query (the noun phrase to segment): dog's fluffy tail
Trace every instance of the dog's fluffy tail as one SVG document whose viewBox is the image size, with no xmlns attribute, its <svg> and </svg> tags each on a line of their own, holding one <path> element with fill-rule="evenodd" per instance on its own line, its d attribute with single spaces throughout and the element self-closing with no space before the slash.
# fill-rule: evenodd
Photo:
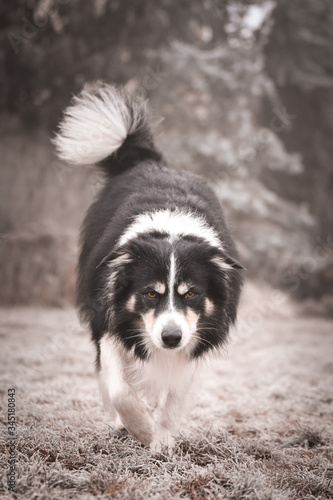
<svg viewBox="0 0 333 500">
<path fill-rule="evenodd" d="M 53 140 L 58 157 L 65 162 L 75 165 L 81 165 L 100 164 L 109 174 L 117 174 L 141 160 L 152 159 L 159 162 L 162 158 L 160 153 L 155 149 L 150 124 L 149 112 L 146 101 L 136 98 L 124 91 L 106 84 L 97 83 L 89 90 L 83 90 L 78 96 L 74 97 L 70 106 L 65 110 L 63 119 L 59 126 L 59 132 Z"/>
</svg>

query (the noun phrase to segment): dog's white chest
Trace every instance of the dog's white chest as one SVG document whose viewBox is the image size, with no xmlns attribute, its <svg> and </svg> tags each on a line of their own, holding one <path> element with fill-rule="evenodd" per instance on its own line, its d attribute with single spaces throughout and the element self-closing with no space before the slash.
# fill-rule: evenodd
<svg viewBox="0 0 333 500">
<path fill-rule="evenodd" d="M 154 399 L 159 399 L 164 397 L 170 392 L 180 392 L 185 384 L 186 386 L 193 377 L 195 370 L 195 364 L 189 360 L 180 352 L 169 351 L 157 352 L 151 356 L 149 360 L 144 362 L 134 361 L 133 365 L 126 370 L 126 378 L 129 385 L 144 397 L 149 400 Z"/>
</svg>

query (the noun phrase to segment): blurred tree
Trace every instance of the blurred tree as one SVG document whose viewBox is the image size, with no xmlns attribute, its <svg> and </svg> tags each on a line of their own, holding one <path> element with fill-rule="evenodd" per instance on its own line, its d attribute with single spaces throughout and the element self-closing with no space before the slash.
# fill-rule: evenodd
<svg viewBox="0 0 333 500">
<path fill-rule="evenodd" d="M 16 233 L 2 245 L 3 259 L 8 271 L 2 294 L 10 302 L 22 296 L 28 301 L 27 283 L 36 281 L 32 275 L 41 277 L 39 290 L 48 290 L 46 303 L 57 303 L 61 293 L 71 294 L 75 262 L 74 240 L 80 220 L 95 193 L 90 188 L 88 170 L 73 171 L 53 159 L 49 138 L 72 94 L 78 92 L 86 81 L 101 79 L 142 91 L 164 118 L 163 133 L 156 138 L 174 168 L 192 169 L 210 178 L 233 221 L 242 256 L 250 276 L 279 284 L 283 273 L 294 265 L 300 269 L 304 261 L 312 255 L 315 232 L 325 235 L 331 231 L 333 216 L 331 201 L 333 107 L 332 84 L 332 0 L 278 0 L 180 0 L 90 0 L 4 0 L 0 5 L 0 82 L 2 90 L 0 100 L 2 139 L 2 162 L 0 186 L 0 231 Z M 326 267 L 313 279 L 302 279 L 298 292 L 316 296 L 329 290 Z M 46 272 L 38 261 L 34 268 L 29 262 L 39 245 Z M 68 241 L 70 253 L 68 264 L 64 263 L 59 241 Z M 27 256 L 26 269 L 16 273 L 21 253 L 15 254 L 14 247 Z M 36 238 L 20 233 L 31 227 L 38 229 Z M 42 246 L 45 234 L 51 235 L 53 243 Z M 42 292 L 36 290 L 35 301 L 42 300 Z M 50 270 L 48 263 L 52 261 L 57 264 Z"/>
<path fill-rule="evenodd" d="M 333 69 L 333 2 L 329 0 L 292 0 L 279 0 L 273 14 L 274 24 L 265 51 L 267 72 L 273 80 L 281 100 L 288 112 L 296 117 L 292 127 L 281 132 L 281 137 L 289 150 L 301 152 L 305 169 L 302 179 L 297 179 L 286 186 L 281 178 L 279 195 L 309 203 L 314 214 L 318 217 L 320 233 L 325 236 L 332 233 L 333 227 Z"/>
<path fill-rule="evenodd" d="M 29 128 L 39 126 L 53 129 L 58 121 L 60 109 L 67 104 L 71 94 L 78 91 L 87 80 L 104 79 L 118 83 L 122 83 L 141 71 L 147 64 L 147 50 L 164 48 L 174 39 L 203 48 L 209 48 L 226 39 L 228 35 L 228 26 L 235 25 L 240 21 L 248 5 L 262 3 L 250 0 L 207 0 L 203 2 L 186 0 L 173 3 L 169 0 L 141 0 L 131 1 L 109 0 L 94 0 L 87 2 L 80 0 L 19 0 L 15 2 L 5 0 L 0 7 L 0 35 L 1 41 L 0 74 L 2 89 L 0 109 L 19 114 Z M 239 34 L 235 26 L 234 39 Z"/>
</svg>

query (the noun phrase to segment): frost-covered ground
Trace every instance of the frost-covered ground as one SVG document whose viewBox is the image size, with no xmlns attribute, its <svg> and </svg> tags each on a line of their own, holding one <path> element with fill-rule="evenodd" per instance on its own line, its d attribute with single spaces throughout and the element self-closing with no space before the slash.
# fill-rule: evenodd
<svg viewBox="0 0 333 500">
<path fill-rule="evenodd" d="M 87 331 L 80 327 L 73 310 L 18 308 L 0 310 L 2 420 L 4 425 L 1 446 L 2 498 L 7 498 L 7 479 L 8 437 L 6 427 L 7 390 L 14 387 L 16 391 L 17 440 L 16 445 L 16 484 L 17 498 L 37 499 L 75 498 L 162 499 L 181 498 L 286 500 L 291 499 L 328 499 L 333 497 L 333 411 L 333 321 L 300 316 L 292 305 L 272 295 L 273 291 L 250 285 L 245 292 L 240 316 L 238 332 L 233 333 L 231 342 L 222 359 L 214 361 L 199 374 L 177 445 L 171 454 L 155 454 L 142 447 L 128 435 L 115 433 L 109 425 L 107 416 L 103 411 L 93 368 L 94 352 Z"/>
</svg>

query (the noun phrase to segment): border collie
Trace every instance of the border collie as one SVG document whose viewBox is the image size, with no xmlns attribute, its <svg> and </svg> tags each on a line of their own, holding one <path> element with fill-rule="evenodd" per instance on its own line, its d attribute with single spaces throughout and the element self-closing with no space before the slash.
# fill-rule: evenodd
<svg viewBox="0 0 333 500">
<path fill-rule="evenodd" d="M 164 444 L 172 447 L 180 411 L 199 360 L 225 344 L 229 328 L 235 321 L 242 280 L 236 247 L 228 231 L 219 201 L 211 188 L 197 175 L 168 168 L 165 159 L 155 147 L 147 103 L 111 86 L 100 83 L 78 95 L 66 110 L 54 142 L 59 158 L 74 165 L 97 164 L 105 173 L 105 184 L 83 222 L 78 287 L 78 306 L 82 317 L 90 326 L 97 353 L 97 368 L 104 405 L 110 412 L 116 426 L 124 427 L 143 444 L 157 450 Z"/>
</svg>

